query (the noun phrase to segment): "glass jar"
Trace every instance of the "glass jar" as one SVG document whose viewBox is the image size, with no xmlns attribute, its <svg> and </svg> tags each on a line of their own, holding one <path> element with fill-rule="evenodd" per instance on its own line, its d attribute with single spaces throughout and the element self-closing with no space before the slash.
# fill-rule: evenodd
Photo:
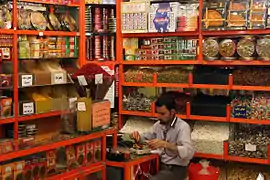
<svg viewBox="0 0 270 180">
<path fill-rule="evenodd" d="M 214 60 L 218 59 L 219 49 L 219 45 L 217 39 L 213 38 L 208 38 L 203 41 L 203 51 L 204 59 L 207 60 Z"/>
<path fill-rule="evenodd" d="M 222 40 L 219 44 L 219 52 L 222 57 L 222 59 L 227 60 L 233 60 L 237 58 L 234 56 L 236 51 L 236 46 L 235 42 L 231 39 L 226 39 Z"/>
<path fill-rule="evenodd" d="M 34 39 L 30 41 L 30 57 L 36 59 L 41 58 L 41 53 L 42 55 L 41 51 L 41 47 L 40 49 L 41 45 L 41 41 L 37 39 Z"/>
<path fill-rule="evenodd" d="M 29 59 L 30 57 L 30 45 L 29 41 L 28 41 L 26 36 L 23 36 L 19 42 L 19 59 Z"/>
<path fill-rule="evenodd" d="M 257 40 L 256 51 L 259 56 L 259 59 L 266 61 L 270 61 L 270 50 L 269 52 L 270 46 L 270 36 L 268 35 L 269 36 L 264 36 L 261 38 L 260 38 Z"/>
<path fill-rule="evenodd" d="M 253 60 L 253 56 L 255 52 L 255 44 L 253 36 L 246 36 L 244 37 L 240 40 L 239 41 L 237 45 L 237 52 L 240 57 L 240 59 L 245 60 Z"/>
</svg>

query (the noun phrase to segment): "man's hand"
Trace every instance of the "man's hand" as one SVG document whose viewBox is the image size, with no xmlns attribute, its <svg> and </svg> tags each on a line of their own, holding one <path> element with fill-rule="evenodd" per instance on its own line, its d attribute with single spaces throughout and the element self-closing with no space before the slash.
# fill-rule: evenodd
<svg viewBox="0 0 270 180">
<path fill-rule="evenodd" d="M 150 148 L 154 149 L 165 148 L 166 148 L 168 143 L 165 141 L 157 139 L 152 139 L 154 140 L 150 140 L 149 143 Z"/>
<path fill-rule="evenodd" d="M 138 142 L 141 140 L 141 137 L 138 131 L 136 131 L 130 134 L 130 138 L 134 139 L 137 143 Z"/>
</svg>

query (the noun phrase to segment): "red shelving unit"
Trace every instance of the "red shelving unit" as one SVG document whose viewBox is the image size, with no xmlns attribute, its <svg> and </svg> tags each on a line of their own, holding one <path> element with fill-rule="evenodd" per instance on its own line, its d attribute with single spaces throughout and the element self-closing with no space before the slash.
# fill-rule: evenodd
<svg viewBox="0 0 270 180">
<path fill-rule="evenodd" d="M 73 7 L 80 7 L 81 4 L 79 2 L 81 1 L 78 1 L 78 3 L 60 3 L 56 1 L 52 0 L 18 0 L 18 2 L 23 2 L 36 3 L 41 4 L 56 5 L 64 6 Z"/>
<path fill-rule="evenodd" d="M 140 37 L 160 37 L 177 36 L 198 36 L 199 34 L 199 32 L 195 31 L 188 32 L 188 31 L 186 32 L 175 32 L 159 33 L 126 33 L 122 35 L 124 39 L 125 38 Z"/>
</svg>

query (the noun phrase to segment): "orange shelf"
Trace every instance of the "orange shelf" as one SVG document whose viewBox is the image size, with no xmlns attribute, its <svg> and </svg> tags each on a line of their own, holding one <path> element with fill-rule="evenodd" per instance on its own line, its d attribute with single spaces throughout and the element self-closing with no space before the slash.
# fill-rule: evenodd
<svg viewBox="0 0 270 180">
<path fill-rule="evenodd" d="M 142 37 L 160 37 L 177 36 L 190 36 L 190 37 L 194 36 L 198 36 L 199 34 L 199 32 L 197 31 L 188 31 L 184 32 L 184 31 L 182 32 L 173 32 L 157 33 L 151 33 L 153 32 L 146 33 L 148 32 L 144 33 L 124 33 L 122 34 L 123 38 Z"/>
<path fill-rule="evenodd" d="M 27 116 L 23 116 L 19 117 L 18 118 L 19 123 L 21 121 L 29 121 L 37 119 L 47 118 L 49 117 L 60 116 L 62 114 L 67 113 L 63 111 L 52 111 L 54 112 L 50 112 L 41 114 L 36 114 Z"/>
<path fill-rule="evenodd" d="M 122 85 L 123 86 L 139 87 L 155 87 L 154 84 L 155 83 L 139 83 L 127 82 L 123 82 Z"/>
<path fill-rule="evenodd" d="M 15 31 L 12 29 L 0 29 L 0 34 L 10 34 L 10 35 L 14 34 Z"/>
<path fill-rule="evenodd" d="M 247 163 L 263 164 L 269 164 L 269 163 L 268 159 L 261 159 L 251 158 L 241 157 L 231 156 L 227 156 L 226 159 L 228 161 L 242 162 Z"/>
<path fill-rule="evenodd" d="M 195 64 L 199 64 L 199 61 L 197 60 L 138 60 L 130 61 L 124 60 L 126 61 L 121 62 L 122 64 L 127 65 L 184 65 Z"/>
<path fill-rule="evenodd" d="M 14 151 L 10 153 L 0 155 L 0 162 L 6 161 L 12 159 L 18 158 L 23 156 L 27 156 L 33 154 L 42 152 L 54 149 L 65 146 L 79 143 L 87 141 L 93 139 L 102 138 L 100 137 L 105 136 L 109 134 L 112 134 L 116 131 L 113 129 L 107 129 L 109 130 L 104 130 L 99 132 L 91 133 L 93 134 L 86 135 L 79 137 L 71 139 L 58 142 L 44 145 L 31 148 L 31 149 L 20 150 L 18 151 Z"/>
<path fill-rule="evenodd" d="M 195 153 L 194 157 L 202 158 L 215 159 L 224 160 L 224 155 L 211 154 L 201 153 Z"/>
<path fill-rule="evenodd" d="M 1 124 L 5 124 L 14 123 L 15 122 L 15 118 L 13 117 L 8 118 L 0 119 L 0 126 Z"/>
<path fill-rule="evenodd" d="M 92 61 L 86 60 L 86 64 L 94 64 L 108 66 L 116 65 L 119 63 L 115 61 Z"/>
<path fill-rule="evenodd" d="M 161 87 L 176 88 L 189 88 L 189 84 L 184 84 L 170 83 L 158 83 L 154 86 L 157 87 Z"/>
<path fill-rule="evenodd" d="M 207 121 L 222 122 L 228 122 L 226 117 L 222 117 L 206 116 L 191 115 L 187 118 L 191 120 L 203 121 Z"/>
<path fill-rule="evenodd" d="M 224 89 L 229 90 L 229 85 L 221 85 L 207 84 L 193 84 L 188 88 L 192 88 L 205 89 Z"/>
<path fill-rule="evenodd" d="M 134 111 L 122 110 L 121 113 L 123 115 L 139 116 L 148 117 L 153 117 L 153 114 L 150 112 L 146 112 Z"/>
<path fill-rule="evenodd" d="M 255 124 L 260 125 L 258 124 L 263 125 L 270 125 L 270 120 L 256 120 L 250 119 L 236 118 L 232 118 L 231 116 L 230 121 L 230 122 L 235 123 L 240 123 L 251 124 Z"/>
<path fill-rule="evenodd" d="M 83 175 L 88 175 L 93 173 L 98 172 L 104 169 L 105 167 L 104 163 L 103 162 L 100 162 L 92 164 L 85 166 L 83 166 L 67 172 L 57 175 L 45 178 L 48 180 L 51 180 L 71 178 L 78 178 Z"/>
<path fill-rule="evenodd" d="M 17 1 L 22 2 L 37 3 L 43 4 L 54 5 L 66 6 L 73 7 L 78 7 L 81 5 L 79 4 L 73 4 L 65 3 L 61 4 L 57 2 L 51 2 L 48 0 L 19 0 Z"/>
<path fill-rule="evenodd" d="M 270 91 L 270 87 L 268 86 L 247 86 L 233 85 L 232 88 L 234 90 L 240 90 L 255 91 Z"/>
<path fill-rule="evenodd" d="M 211 61 L 203 60 L 202 63 L 204 65 L 216 65 L 227 66 L 242 65 L 249 66 L 254 65 L 252 66 L 257 65 L 262 66 L 266 65 L 270 65 L 270 61 L 262 61 L 258 60 L 250 61 L 243 61 L 237 60 L 231 61 L 217 60 Z"/>
<path fill-rule="evenodd" d="M 268 29 L 261 29 L 257 30 L 225 30 L 209 31 L 202 31 L 202 35 L 209 36 L 220 36 L 235 35 L 233 36 L 240 35 L 259 35 L 270 34 L 270 30 Z"/>
<path fill-rule="evenodd" d="M 80 36 L 80 33 L 79 32 L 75 32 L 59 31 L 43 31 L 27 30 L 17 30 L 16 33 L 20 35 L 27 35 L 42 36 Z"/>
</svg>

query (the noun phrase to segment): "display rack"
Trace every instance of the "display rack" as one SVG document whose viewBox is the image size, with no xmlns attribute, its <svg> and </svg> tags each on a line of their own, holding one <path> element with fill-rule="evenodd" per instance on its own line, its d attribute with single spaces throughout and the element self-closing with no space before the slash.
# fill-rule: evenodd
<svg viewBox="0 0 270 180">
<path fill-rule="evenodd" d="M 125 82 L 124 73 L 125 68 L 135 66 L 154 66 L 177 65 L 189 65 L 220 66 L 266 66 L 270 65 L 269 61 L 252 60 L 251 62 L 238 60 L 230 61 L 218 60 L 210 61 L 204 60 L 202 52 L 203 40 L 206 37 L 214 37 L 248 35 L 266 35 L 270 33 L 270 29 L 240 30 L 218 30 L 209 31 L 203 30 L 202 24 L 204 1 L 200 0 L 197 2 L 199 3 L 198 30 L 190 32 L 184 32 L 146 33 L 122 33 L 121 26 L 121 12 L 120 12 L 122 1 L 118 0 L 117 5 L 118 9 L 117 14 L 118 23 L 117 30 L 117 34 L 119 43 L 117 45 L 117 58 L 119 61 L 119 72 L 120 76 L 119 89 L 119 128 L 123 127 L 124 120 L 124 116 L 133 116 L 156 117 L 154 104 L 153 103 L 150 112 L 123 110 L 123 87 L 138 87 L 175 88 L 202 89 L 238 90 L 255 91 L 268 91 L 270 90 L 268 86 L 242 86 L 233 84 L 233 76 L 231 73 L 229 76 L 227 85 L 207 84 L 194 84 L 192 74 L 188 74 L 188 81 L 186 84 L 168 83 L 157 83 L 157 74 L 153 74 L 153 80 L 151 83 L 133 82 Z M 196 37 L 198 40 L 198 54 L 196 60 L 124 60 L 123 47 L 123 38 L 146 38 L 169 37 L 173 36 L 184 37 Z M 192 120 L 201 121 L 225 122 L 230 123 L 241 123 L 263 125 L 269 125 L 270 121 L 264 120 L 232 118 L 230 114 L 231 112 L 230 105 L 227 106 L 227 110 L 226 117 L 215 117 L 191 115 L 190 109 L 191 103 L 186 103 L 186 114 L 176 115 L 188 121 Z M 228 156 L 228 143 L 224 142 L 224 154 L 222 155 L 208 154 L 198 153 L 194 156 L 202 158 L 218 159 L 228 161 L 232 161 L 262 164 L 270 164 L 269 159 L 258 159 Z"/>
<path fill-rule="evenodd" d="M 60 119 L 60 116 L 66 113 L 65 110 L 59 110 L 36 114 L 21 116 L 19 106 L 20 103 L 19 98 L 20 85 L 19 62 L 20 61 L 18 56 L 19 52 L 19 36 L 24 35 L 37 36 L 41 38 L 53 36 L 56 37 L 76 37 L 79 39 L 78 52 L 78 57 L 73 59 L 77 60 L 74 66 L 80 67 L 86 64 L 85 44 L 85 40 L 86 36 L 85 31 L 85 0 L 75 0 L 65 1 L 47 0 L 12 0 L 12 29 L 0 29 L 0 35 L 11 35 L 13 40 L 12 43 L 13 49 L 12 53 L 13 85 L 13 116 L 4 118 L 0 120 L 1 130 L 1 134 L 3 135 L 4 126 L 12 123 L 14 136 L 14 151 L 0 155 L 0 162 L 3 163 L 18 158 L 52 150 L 71 145 L 97 139 L 102 139 L 102 161 L 84 166 L 78 168 L 62 174 L 50 177 L 49 179 L 74 179 L 76 178 L 85 179 L 87 175 L 97 172 L 102 172 L 102 178 L 106 179 L 105 163 L 106 155 L 106 135 L 113 135 L 116 137 L 116 129 L 109 129 L 95 132 L 87 135 L 83 135 L 70 139 L 57 142 L 53 142 L 49 144 L 45 144 L 26 149 L 19 149 L 19 123 L 29 121 L 33 121 L 46 118 L 56 118 Z M 28 30 L 20 30 L 18 27 L 18 2 L 42 4 L 52 7 L 55 6 L 61 6 L 65 8 L 73 8 L 78 10 L 77 16 L 78 14 L 77 23 L 79 28 L 77 32 L 61 31 L 50 31 Z M 116 143 L 116 138 L 113 139 Z M 35 87 L 34 85 L 29 88 Z"/>
</svg>

